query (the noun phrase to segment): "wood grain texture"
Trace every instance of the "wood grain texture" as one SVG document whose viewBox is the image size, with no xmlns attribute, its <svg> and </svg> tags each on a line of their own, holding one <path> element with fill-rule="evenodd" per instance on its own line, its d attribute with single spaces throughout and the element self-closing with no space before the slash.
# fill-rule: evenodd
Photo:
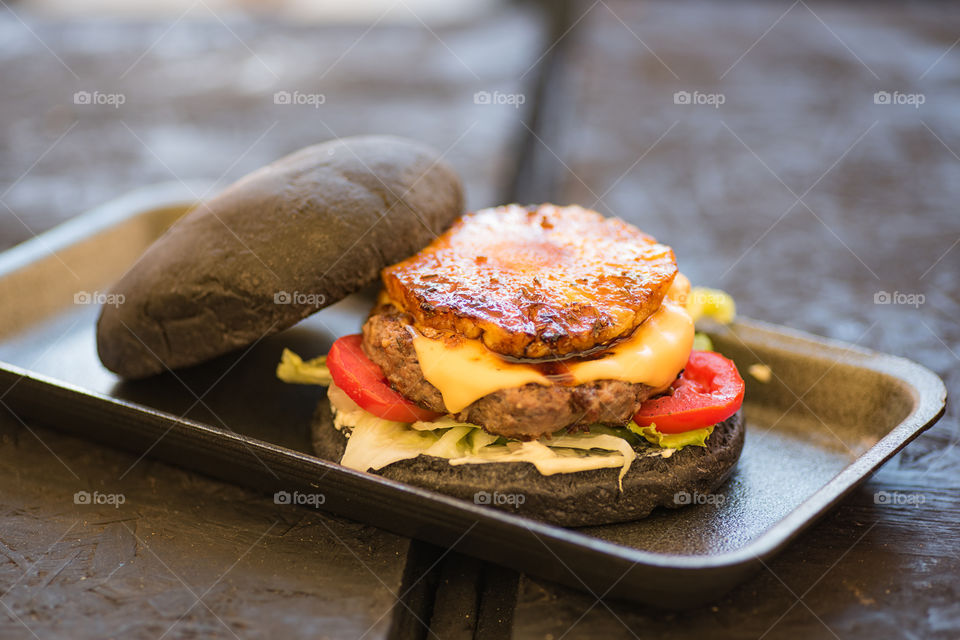
<svg viewBox="0 0 960 640">
<path fill-rule="evenodd" d="M 366 526 L 275 503 L 270 499 L 146 459 L 124 474 L 136 458 L 52 432 L 24 427 L 5 412 L 0 423 L 0 498 L 3 526 L 0 535 L 0 583 L 2 587 L 0 634 L 5 638 L 56 637 L 89 638 L 140 637 L 267 637 L 276 633 L 322 637 L 387 637 L 396 594 L 400 593 L 410 541 Z M 89 504 L 75 503 L 78 490 L 91 496 Z"/>
<path fill-rule="evenodd" d="M 5 248 L 129 190 L 162 181 L 208 179 L 222 188 L 243 175 L 308 144 L 350 135 L 391 134 L 412 138 L 436 147 L 464 177 L 469 207 L 496 205 L 503 197 L 500 186 L 512 176 L 512 150 L 519 114 L 531 106 L 478 104 L 474 99 L 475 92 L 523 93 L 537 70 L 521 78 L 540 54 L 541 28 L 530 8 L 492 6 L 458 22 L 434 23 L 428 13 L 418 18 L 402 6 L 380 23 L 309 25 L 200 12 L 200 19 L 132 20 L 93 18 L 82 22 L 46 19 L 23 6 L 16 17 L 9 10 L 0 14 L 0 33 L 5 44 L 0 66 L 4 87 L 0 133 L 0 182 L 4 201 L 17 216 L 0 205 L 0 246 Z M 124 95 L 121 106 L 74 103 L 74 92 Z M 287 92 L 291 104 L 276 104 L 277 92 Z"/>
<path fill-rule="evenodd" d="M 214 21 L 177 24 L 122 82 L 117 79 L 168 25 L 69 24 L 25 18 L 40 40 L 8 13 L 0 15 L 4 44 L 0 171 L 5 201 L 23 219 L 0 217 L 0 246 L 8 245 L 64 219 L 131 187 L 179 176 L 229 180 L 316 138 L 376 131 L 412 136 L 444 149 L 466 179 L 469 206 L 484 206 L 503 198 L 495 184 L 510 176 L 509 149 L 519 148 L 526 159 L 509 193 L 526 201 L 576 202 L 622 216 L 675 247 L 683 271 L 697 283 L 720 286 L 734 293 L 742 313 L 910 357 L 938 371 L 954 395 L 960 388 L 960 245 L 955 203 L 960 189 L 960 140 L 951 83 L 957 72 L 960 15 L 948 4 L 734 3 L 577 3 L 556 34 L 589 11 L 543 62 L 550 72 L 532 125 L 540 136 L 518 141 L 517 112 L 473 105 L 474 90 L 510 90 L 536 57 L 536 23 L 521 14 L 440 31 L 444 41 L 480 76 L 478 80 L 430 33 L 417 27 L 376 28 L 337 63 L 364 28 L 323 29 L 231 22 L 250 50 Z M 36 432 L 79 475 L 76 480 L 25 427 L 6 417 L 0 441 L 0 590 L 0 637 L 33 637 L 9 610 L 44 637 L 157 637 L 196 601 L 170 568 L 199 596 L 212 587 L 168 636 L 233 636 L 210 609 L 239 636 L 359 637 L 393 599 L 364 563 L 393 587 L 403 582 L 409 543 L 355 524 L 276 507 L 267 499 L 156 463 L 142 462 L 123 482 L 124 506 L 82 509 L 71 500 L 77 488 L 113 492 L 130 458 L 45 431 Z M 513 608 L 515 572 L 446 557 L 430 620 L 449 637 L 512 637 L 955 638 L 960 632 L 960 470 L 960 420 L 954 403 L 937 426 L 906 449 L 753 579 L 710 607 L 672 614 L 604 600 L 522 576 Z M 322 109 L 274 105 L 272 92 L 313 86 L 330 93 Z M 111 91 L 120 86 L 130 99 L 119 109 L 86 109 L 72 103 L 73 90 Z M 925 93 L 921 109 L 872 103 L 876 90 Z M 674 104 L 676 91 L 724 94 L 723 106 Z M 880 291 L 925 294 L 923 305 L 872 303 Z M 379 621 L 367 637 L 410 631 L 407 620 Z M 76 79 L 43 47 L 42 39 L 77 73 Z M 275 81 L 257 56 L 281 76 Z"/>
<path fill-rule="evenodd" d="M 160 181 L 208 179 L 220 186 L 307 144 L 347 135 L 381 133 L 408 136 L 436 147 L 463 176 L 470 207 L 498 204 L 512 170 L 517 108 L 475 103 L 476 91 L 518 92 L 536 73 L 520 80 L 538 55 L 542 29 L 528 8 L 494 6 L 466 21 L 423 25 L 411 15 L 400 23 L 304 26 L 224 15 L 178 21 L 97 19 L 73 22 L 42 18 L 25 6 L 0 12 L 0 75 L 4 88 L 0 98 L 0 247 L 5 248 L 129 190 Z M 146 460 L 120 480 L 134 458 L 19 423 L 0 407 L 0 613 L 0 637 L 142 638 L 173 637 L 241 637 L 380 638 L 426 634 L 416 617 L 427 619 L 435 586 L 427 552 L 411 553 L 410 541 L 360 525 L 274 504 L 267 498 Z M 120 508 L 73 505 L 73 494 L 80 490 L 123 493 L 127 500 Z M 73 103 L 74 91 L 124 94 L 121 107 Z M 323 105 L 275 103 L 274 93 L 323 94 Z M 180 414 L 194 402 L 175 380 L 170 409 Z M 222 384 L 206 400 L 220 394 L 229 405 L 229 388 Z M 409 587 L 409 609 L 394 600 Z M 510 42 L 491 56 L 491 43 Z"/>
<path fill-rule="evenodd" d="M 543 155 L 558 154 L 565 164 L 555 166 L 561 201 L 573 201 L 621 216 L 675 248 L 680 268 L 694 283 L 724 288 L 734 295 L 741 313 L 912 358 L 939 372 L 953 395 L 960 391 L 960 280 L 960 224 L 955 205 L 960 177 L 960 139 L 950 81 L 957 74 L 958 58 L 951 54 L 934 64 L 960 33 L 960 14 L 939 4 L 879 5 L 866 14 L 859 6 L 840 3 L 724 3 L 610 2 L 605 6 L 577 3 L 573 18 L 587 13 L 571 40 L 565 84 L 570 98 L 565 132 L 541 144 Z M 522 578 L 513 629 L 514 638 L 710 637 L 715 638 L 955 638 L 960 632 L 960 528 L 960 430 L 956 405 L 949 405 L 943 420 L 880 470 L 876 476 L 754 578 L 711 607 L 682 613 L 666 613 L 597 599 L 527 577 Z M 926 95 L 922 108 L 874 104 L 873 93 L 882 90 Z M 676 91 L 724 95 L 723 105 L 674 104 Z M 874 295 L 881 292 L 924 295 L 923 304 L 874 304 Z"/>
</svg>

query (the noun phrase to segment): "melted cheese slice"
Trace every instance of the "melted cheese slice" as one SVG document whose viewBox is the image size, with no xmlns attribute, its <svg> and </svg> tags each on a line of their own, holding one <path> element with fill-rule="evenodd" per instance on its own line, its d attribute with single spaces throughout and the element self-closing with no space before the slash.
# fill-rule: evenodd
<svg viewBox="0 0 960 640">
<path fill-rule="evenodd" d="M 670 385 L 687 361 L 692 347 L 694 332 L 693 322 L 683 308 L 666 300 L 661 308 L 636 329 L 631 336 L 618 342 L 610 349 L 590 359 L 567 361 L 563 379 L 565 384 L 579 384 L 601 380 L 619 380 L 632 383 L 642 383 L 661 390 Z M 440 391 L 448 412 L 455 414 L 482 397 L 497 391 L 533 383 L 547 386 L 557 384 L 533 365 L 506 361 L 485 347 L 480 340 L 464 339 L 453 345 L 441 339 L 428 338 L 410 326 L 414 346 L 424 377 Z"/>
</svg>

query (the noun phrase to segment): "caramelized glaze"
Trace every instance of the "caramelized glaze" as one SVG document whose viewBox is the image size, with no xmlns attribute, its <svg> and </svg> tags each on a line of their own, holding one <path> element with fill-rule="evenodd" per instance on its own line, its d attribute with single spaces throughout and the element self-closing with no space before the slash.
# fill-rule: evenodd
<svg viewBox="0 0 960 640">
<path fill-rule="evenodd" d="M 467 214 L 417 255 L 385 269 L 382 275 L 390 299 L 413 317 L 416 327 L 454 332 L 469 338 L 478 338 L 493 352 L 521 358 L 540 358 L 584 352 L 628 334 L 658 309 L 677 272 L 673 251 L 629 224 L 577 206 L 558 207 L 546 204 L 527 208 L 512 204 Z"/>
</svg>

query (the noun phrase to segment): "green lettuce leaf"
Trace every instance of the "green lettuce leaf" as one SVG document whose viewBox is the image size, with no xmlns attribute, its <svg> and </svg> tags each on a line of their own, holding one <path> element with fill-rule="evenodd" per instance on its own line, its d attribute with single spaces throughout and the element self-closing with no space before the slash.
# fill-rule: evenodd
<svg viewBox="0 0 960 640">
<path fill-rule="evenodd" d="M 281 360 L 276 369 L 276 376 L 281 380 L 286 383 L 328 386 L 333 382 L 326 364 L 326 356 L 320 356 L 304 362 L 301 357 L 292 351 L 285 348 L 282 353 Z"/>
<path fill-rule="evenodd" d="M 722 290 L 703 287 L 693 287 L 687 296 L 685 307 L 688 313 L 695 322 L 702 318 L 709 318 L 723 324 L 728 324 L 733 321 L 736 313 L 735 303 L 732 297 Z"/>
<path fill-rule="evenodd" d="M 714 351 L 713 343 L 709 336 L 705 333 L 697 332 L 695 334 L 692 349 L 703 351 Z"/>
<path fill-rule="evenodd" d="M 635 433 L 643 437 L 652 444 L 664 449 L 681 449 L 686 446 L 706 446 L 706 440 L 712 434 L 714 427 L 712 426 L 692 430 L 676 434 L 665 434 L 658 431 L 655 425 L 641 427 L 631 420 L 628 428 Z"/>
</svg>

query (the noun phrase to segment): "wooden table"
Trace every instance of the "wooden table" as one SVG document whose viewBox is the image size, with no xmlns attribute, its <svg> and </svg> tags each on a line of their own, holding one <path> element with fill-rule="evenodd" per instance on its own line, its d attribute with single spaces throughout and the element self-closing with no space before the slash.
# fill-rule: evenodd
<svg viewBox="0 0 960 640">
<path fill-rule="evenodd" d="M 690 279 L 731 291 L 743 314 L 909 357 L 937 371 L 955 393 L 960 379 L 960 134 L 955 83 L 960 59 L 960 13 L 946 4 L 917 4 L 625 2 L 552 3 L 547 13 L 531 5 L 492 6 L 469 19 L 439 23 L 415 18 L 352 26 L 297 25 L 210 13 L 204 20 L 62 20 L 32 16 L 27 7 L 0 11 L 0 243 L 5 248 L 131 188 L 160 181 L 208 178 L 222 184 L 306 143 L 362 132 L 389 132 L 421 139 L 440 148 L 465 177 L 471 208 L 509 200 L 575 202 L 629 219 L 673 245 Z M 5 412 L 0 419 L 0 637 L 200 637 L 681 638 L 959 637 L 960 629 L 960 460 L 957 411 L 951 405 L 943 419 L 754 578 L 709 607 L 676 613 L 607 601 L 342 519 L 275 505 L 269 498 L 146 459 L 117 482 L 136 457 L 20 422 Z M 73 503 L 74 491 L 122 486 L 124 505 L 81 508 Z M 323 96 L 323 104 L 276 104 L 273 95 L 284 91 Z M 75 104 L 74 92 L 124 95 L 123 104 Z M 921 305 L 874 303 L 879 292 L 924 295 Z M 914 495 L 920 504 L 876 504 L 879 490 Z M 477 91 L 509 104 L 484 104 Z"/>
</svg>

